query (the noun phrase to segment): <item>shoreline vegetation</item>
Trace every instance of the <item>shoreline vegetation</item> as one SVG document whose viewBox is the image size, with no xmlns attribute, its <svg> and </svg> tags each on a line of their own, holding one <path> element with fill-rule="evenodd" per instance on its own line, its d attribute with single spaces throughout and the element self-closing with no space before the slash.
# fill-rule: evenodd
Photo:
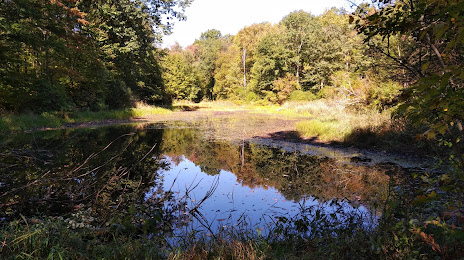
<svg viewBox="0 0 464 260">
<path fill-rule="evenodd" d="M 81 111 L 73 113 L 59 112 L 45 112 L 41 114 L 32 113 L 3 115 L 0 118 L 0 134 L 5 134 L 13 132 L 55 129 L 72 125 L 86 123 L 103 123 L 112 120 L 117 122 L 136 118 L 140 118 L 151 115 L 169 114 L 171 110 L 161 107 L 156 107 L 140 103 L 135 106 L 136 107 L 116 110 L 90 111 Z"/>
<path fill-rule="evenodd" d="M 262 114 L 273 118 L 296 121 L 294 130 L 296 134 L 292 139 L 296 142 L 311 142 L 332 145 L 353 146 L 359 148 L 383 150 L 391 152 L 434 157 L 441 151 L 439 147 L 427 140 L 422 140 L 414 130 L 408 129 L 404 121 L 392 119 L 392 110 L 385 110 L 381 112 L 373 110 L 357 110 L 346 106 L 342 101 L 318 99 L 313 101 L 292 101 L 279 105 L 268 104 L 268 105 L 227 101 L 205 101 L 197 103 L 181 100 L 174 102 L 171 107 L 158 107 L 139 103 L 133 108 L 92 112 L 60 113 L 43 113 L 39 115 L 31 113 L 19 115 L 5 115 L 0 118 L 0 135 L 24 131 L 51 130 L 79 126 L 83 127 L 101 125 L 146 122 L 144 123 L 156 122 L 160 120 L 169 120 L 169 114 L 178 113 L 176 119 L 181 121 L 190 117 L 189 112 L 194 111 L 209 113 L 207 116 L 214 119 L 214 112 L 241 112 L 245 111 L 251 115 L 256 114 Z"/>
</svg>

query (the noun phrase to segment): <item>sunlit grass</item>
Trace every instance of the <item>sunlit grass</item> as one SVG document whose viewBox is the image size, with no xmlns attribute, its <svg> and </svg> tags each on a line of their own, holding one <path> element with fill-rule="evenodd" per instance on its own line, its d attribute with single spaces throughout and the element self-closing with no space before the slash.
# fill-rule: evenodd
<svg viewBox="0 0 464 260">
<path fill-rule="evenodd" d="M 193 111 L 199 110 L 206 111 L 239 111 L 249 109 L 246 105 L 239 104 L 235 102 L 227 100 L 208 101 L 204 101 L 197 103 L 189 101 L 183 100 L 175 100 L 173 103 L 173 111 L 184 111 L 188 110 Z"/>
<path fill-rule="evenodd" d="M 315 119 L 313 120 L 298 122 L 296 126 L 298 132 L 303 136 L 308 138 L 315 137 L 322 141 L 328 142 L 329 141 L 343 141 L 345 136 L 351 133 L 352 129 L 351 126 L 337 120 L 329 120 L 325 121 L 323 120 Z"/>
<path fill-rule="evenodd" d="M 336 141 L 339 142 L 346 142 L 354 134 L 360 130 L 367 132 L 378 134 L 383 134 L 391 130 L 392 121 L 390 111 L 377 112 L 372 110 L 360 111 L 354 110 L 339 102 L 319 100 L 303 103 L 288 103 L 283 106 L 284 110 L 289 111 L 289 114 L 302 115 L 306 115 L 312 119 L 301 121 L 296 124 L 296 129 L 303 137 L 310 138 L 315 137 L 321 141 L 328 142 Z"/>
<path fill-rule="evenodd" d="M 9 115 L 3 115 L 0 119 L 0 133 L 6 133 L 14 131 L 23 131 L 41 128 L 58 128 L 64 124 L 71 123 L 103 122 L 109 120 L 126 120 L 153 115 L 167 114 L 172 112 L 169 109 L 152 106 L 141 103 L 137 103 L 135 107 L 131 108 L 116 110 L 107 110 L 94 112 L 92 111 L 81 111 L 69 113 L 60 112 L 36 114 L 30 113 L 18 115 L 11 114 Z"/>
<path fill-rule="evenodd" d="M 153 115 L 168 114 L 172 112 L 171 110 L 165 108 L 159 107 L 157 107 L 140 102 L 136 103 L 135 108 L 131 108 L 130 110 L 131 114 L 131 117 L 143 117 Z"/>
<path fill-rule="evenodd" d="M 36 128 L 40 126 L 45 127 L 57 127 L 61 125 L 62 119 L 53 114 L 47 113 L 43 113 L 39 115 L 30 113 L 29 114 L 17 115 L 5 115 L 1 117 L 0 122 L 0 133 L 6 133 L 12 131 L 18 131 L 31 129 Z"/>
</svg>

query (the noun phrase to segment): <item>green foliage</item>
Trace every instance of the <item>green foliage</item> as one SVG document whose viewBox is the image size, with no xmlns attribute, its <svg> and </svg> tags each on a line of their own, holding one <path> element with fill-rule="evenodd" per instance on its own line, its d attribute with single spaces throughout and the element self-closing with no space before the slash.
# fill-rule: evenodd
<svg viewBox="0 0 464 260">
<path fill-rule="evenodd" d="M 391 80 L 385 79 L 382 82 L 381 78 L 372 77 L 372 73 L 368 73 L 364 76 L 357 73 L 350 73 L 342 70 L 337 72 L 332 75 L 333 86 L 327 87 L 320 91 L 320 94 L 327 98 L 345 100 L 355 107 L 360 108 L 369 108 L 380 111 L 390 108 L 399 102 L 399 97 L 403 88 L 401 85 Z"/>
<path fill-rule="evenodd" d="M 198 67 L 200 72 L 201 78 L 201 84 L 203 88 L 203 96 L 210 100 L 216 98 L 216 93 L 213 92 L 215 84 L 215 78 L 216 62 L 218 58 L 220 53 L 224 50 L 229 43 L 229 40 L 227 36 L 223 37 L 220 31 L 213 29 L 202 33 L 201 37 L 195 41 L 194 45 L 197 49 L 198 61 Z"/>
<path fill-rule="evenodd" d="M 178 99 L 182 99 L 199 102 L 203 96 L 203 90 L 200 81 L 200 74 L 197 69 L 193 66 L 192 62 L 193 58 L 190 53 L 187 51 L 182 53 L 176 52 L 171 52 L 164 58 L 162 63 L 163 67 L 163 77 L 166 87 L 166 92 L 173 98 Z"/>
<path fill-rule="evenodd" d="M 288 99 L 290 101 L 311 101 L 316 99 L 317 98 L 312 92 L 308 91 L 294 90 L 296 91 L 291 92 Z"/>
<path fill-rule="evenodd" d="M 284 17 L 280 23 L 285 29 L 285 33 L 284 35 L 286 46 L 291 53 L 291 58 L 288 60 L 292 63 L 293 67 L 292 71 L 294 71 L 297 83 L 300 84 L 300 77 L 302 73 L 303 65 L 303 58 L 301 57 L 304 50 L 308 50 L 313 42 L 314 38 L 313 37 L 315 24 L 314 23 L 314 18 L 310 14 L 303 11 L 298 11 L 296 12 L 291 12 L 288 16 Z"/>
<path fill-rule="evenodd" d="M 403 62 L 402 58 L 391 55 L 388 50 L 377 48 L 402 66 L 414 76 L 415 84 L 404 93 L 408 101 L 399 109 L 402 113 L 418 125 L 423 124 L 429 126 L 424 136 L 431 139 L 438 138 L 452 144 L 455 158 L 460 168 L 464 170 L 464 154 L 461 140 L 464 136 L 462 123 L 464 116 L 462 112 L 464 92 L 463 87 L 463 71 L 462 52 L 464 44 L 464 1 L 436 1 L 417 0 L 413 1 L 397 1 L 387 4 L 382 1 L 375 2 L 379 8 L 375 9 L 369 5 L 361 6 L 351 20 L 356 23 L 357 30 L 366 35 L 368 41 L 375 36 L 379 36 L 388 41 L 393 35 L 405 35 L 410 38 L 411 43 L 417 52 L 412 62 Z"/>
<path fill-rule="evenodd" d="M 158 56 L 154 43 L 159 40 L 161 33 L 169 31 L 170 26 L 162 24 L 161 16 L 183 18 L 182 12 L 177 9 L 177 4 L 183 9 L 190 1 L 179 0 L 171 1 L 152 0 L 122 1 L 77 1 L 14 0 L 0 2 L 0 59 L 6 63 L 0 69 L 0 110 L 15 112 L 25 112 L 29 111 L 40 112 L 50 111 L 95 110 L 126 107 L 137 99 L 150 103 L 169 102 L 166 97 L 158 63 Z"/>
<path fill-rule="evenodd" d="M 348 15 L 342 10 L 332 9 L 319 16 L 313 16 L 303 11 L 292 12 L 288 15 L 277 25 L 267 23 L 255 24 L 244 28 L 233 37 L 229 36 L 224 37 L 216 30 L 207 31 L 191 46 L 184 51 L 180 48 L 177 52 L 190 52 L 193 58 L 191 62 L 199 73 L 201 85 L 207 98 L 220 99 L 230 99 L 246 101 L 245 93 L 252 92 L 267 102 L 283 104 L 289 98 L 291 93 L 296 90 L 311 91 L 318 94 L 320 98 L 325 92 L 328 96 L 346 98 L 340 92 L 341 81 L 354 81 L 356 77 L 369 78 L 369 80 L 359 81 L 359 86 L 369 81 L 376 82 L 395 82 L 392 76 L 398 73 L 389 73 L 393 68 L 386 72 L 378 69 L 377 65 L 386 66 L 390 65 L 381 59 L 364 44 L 362 36 L 357 34 L 353 26 L 348 23 Z M 388 93 L 376 91 L 368 94 L 370 87 L 364 89 L 362 102 L 356 101 L 363 106 L 373 104 L 381 109 L 385 106 L 391 106 L 390 102 L 396 102 L 393 96 L 382 97 Z M 396 46 L 402 51 L 401 41 L 395 41 Z M 376 89 L 381 86 L 369 84 Z"/>
<path fill-rule="evenodd" d="M 331 84 L 331 75 L 336 72 L 343 69 L 349 70 L 358 68 L 358 61 L 352 56 L 360 46 L 356 46 L 356 36 L 350 38 L 351 30 L 346 20 L 346 15 L 342 14 L 337 14 L 336 10 L 329 10 L 313 21 L 312 32 L 309 39 L 311 45 L 307 48 L 303 50 L 304 59 L 303 80 L 304 90 L 315 89 L 321 89 Z"/>
<path fill-rule="evenodd" d="M 242 69 L 239 65 L 240 63 L 239 58 L 240 60 L 239 49 L 235 45 L 231 45 L 226 51 L 220 53 L 216 63 L 217 70 L 216 68 L 214 79 L 215 79 L 215 83 L 213 91 L 216 96 L 216 98 L 221 99 L 233 98 L 242 95 L 239 93 L 245 91 L 242 80 Z"/>
<path fill-rule="evenodd" d="M 6 243 L 2 248 L 0 252 L 2 259 L 16 259 L 20 258 L 33 259 L 67 259 L 90 258 L 119 259 L 124 258 L 131 259 L 158 258 L 162 256 L 162 251 L 155 242 L 147 237 L 140 239 L 136 239 L 132 237 L 123 235 L 114 230 L 97 230 L 85 227 L 72 229 L 62 218 L 54 218 L 41 219 L 31 219 L 12 222 L 2 229 L 0 235 L 4 238 Z M 116 236 L 118 239 L 111 238 Z"/>
<path fill-rule="evenodd" d="M 288 70 L 286 63 L 289 54 L 281 37 L 283 30 L 278 26 L 274 26 L 266 35 L 262 37 L 257 45 L 256 56 L 256 61 L 251 71 L 250 90 L 251 90 L 261 96 L 269 95 L 269 91 L 273 91 L 273 83 L 276 79 L 285 77 Z"/>
<path fill-rule="evenodd" d="M 372 107 L 379 110 L 383 110 L 390 107 L 398 102 L 399 97 L 403 88 L 400 84 L 392 81 L 388 81 L 386 82 L 379 82 L 378 86 L 370 89 L 368 95 L 366 102 Z"/>
</svg>

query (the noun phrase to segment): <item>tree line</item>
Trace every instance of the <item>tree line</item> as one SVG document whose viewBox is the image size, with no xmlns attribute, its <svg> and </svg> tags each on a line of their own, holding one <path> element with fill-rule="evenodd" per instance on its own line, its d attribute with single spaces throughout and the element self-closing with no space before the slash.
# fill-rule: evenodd
<svg viewBox="0 0 464 260">
<path fill-rule="evenodd" d="M 344 10 L 332 9 L 318 16 L 302 11 L 296 11 L 287 15 L 277 24 L 264 23 L 247 26 L 234 35 L 222 35 L 220 31 L 212 29 L 205 32 L 191 45 L 184 49 L 178 45 L 173 45 L 161 62 L 167 92 L 172 98 L 196 101 L 204 99 L 230 99 L 250 102 L 261 100 L 272 103 L 282 103 L 288 100 L 309 100 L 321 97 L 341 97 L 351 102 L 365 105 L 386 106 L 392 103 L 402 87 L 398 80 L 402 74 L 393 71 L 399 68 L 386 58 L 368 47 L 364 42 L 365 37 L 357 33 L 354 25 L 349 23 L 349 14 Z M 404 43 L 396 38 L 395 43 L 401 53 Z"/>
</svg>

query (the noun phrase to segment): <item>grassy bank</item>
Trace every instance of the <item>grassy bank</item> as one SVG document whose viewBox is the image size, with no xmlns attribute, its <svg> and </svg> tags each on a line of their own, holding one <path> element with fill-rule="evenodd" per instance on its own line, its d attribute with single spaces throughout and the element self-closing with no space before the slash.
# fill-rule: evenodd
<svg viewBox="0 0 464 260">
<path fill-rule="evenodd" d="M 391 113 L 389 110 L 381 112 L 370 110 L 359 111 L 351 109 L 340 103 L 319 101 L 298 105 L 289 106 L 288 110 L 311 115 L 312 119 L 302 121 L 298 123 L 296 127 L 298 132 L 305 137 L 314 137 L 323 142 L 350 142 L 354 133 L 361 130 L 372 133 L 379 136 L 389 132 L 393 132 L 397 130 L 401 131 L 406 129 L 393 129 L 393 124 L 399 124 L 391 119 Z"/>
<path fill-rule="evenodd" d="M 302 138 L 315 140 L 320 142 L 341 144 L 365 148 L 375 148 L 397 152 L 402 152 L 435 155 L 444 153 L 443 149 L 437 147 L 437 143 L 421 138 L 421 130 L 409 124 L 403 119 L 392 119 L 393 109 L 385 110 L 381 112 L 370 109 L 356 109 L 340 101 L 316 100 L 311 102 L 297 103 L 287 103 L 282 106 L 277 113 L 282 113 L 287 116 L 300 117 L 306 117 L 296 124 L 296 130 Z"/>
<path fill-rule="evenodd" d="M 5 133 L 17 131 L 22 131 L 46 128 L 57 128 L 65 124 L 76 123 L 97 122 L 101 122 L 109 120 L 125 120 L 138 117 L 143 117 L 158 114 L 166 114 L 171 112 L 170 110 L 163 108 L 141 104 L 137 104 L 137 107 L 118 110 L 108 110 L 95 112 L 89 111 L 84 111 L 68 113 L 59 112 L 38 114 L 30 113 L 18 115 L 3 115 L 0 119 L 0 133 Z"/>
</svg>

